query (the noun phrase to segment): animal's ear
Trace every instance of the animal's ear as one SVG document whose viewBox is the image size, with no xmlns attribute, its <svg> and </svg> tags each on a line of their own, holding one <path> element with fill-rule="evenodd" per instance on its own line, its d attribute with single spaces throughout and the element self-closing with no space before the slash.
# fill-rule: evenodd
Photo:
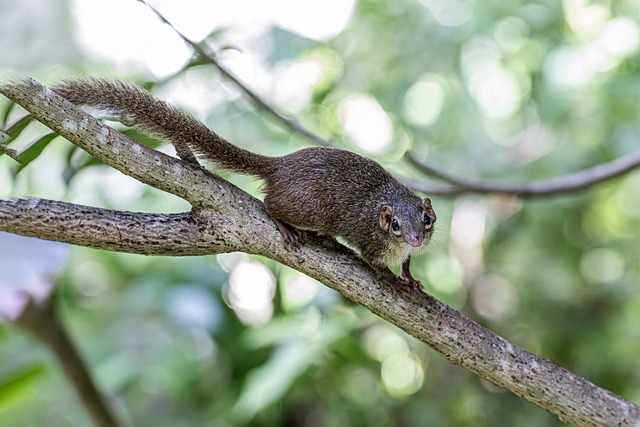
<svg viewBox="0 0 640 427">
<path fill-rule="evenodd" d="M 379 225 L 382 230 L 388 231 L 393 217 L 393 209 L 388 205 L 384 205 L 379 212 Z"/>
<path fill-rule="evenodd" d="M 423 200 L 423 205 L 425 209 L 427 215 L 428 215 L 430 219 L 428 222 L 425 217 L 425 224 L 427 225 L 427 229 L 429 229 L 432 227 L 436 220 L 436 216 L 435 212 L 432 207 L 430 198 L 426 198 L 424 199 Z"/>
</svg>

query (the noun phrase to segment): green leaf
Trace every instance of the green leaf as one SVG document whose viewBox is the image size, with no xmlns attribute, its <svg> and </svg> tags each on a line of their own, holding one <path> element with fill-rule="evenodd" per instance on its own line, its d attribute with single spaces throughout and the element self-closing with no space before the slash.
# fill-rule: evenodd
<svg viewBox="0 0 640 427">
<path fill-rule="evenodd" d="M 33 395 L 40 377 L 46 372 L 44 365 L 35 365 L 22 370 L 22 371 L 7 378 L 0 379 L 0 412 L 5 411 L 14 406 L 26 400 Z"/>
<path fill-rule="evenodd" d="M 4 128 L 5 124 L 6 124 L 10 114 L 16 104 L 14 102 L 10 102 L 4 110 L 1 115 L 1 117 L 2 117 L 0 122 L 3 128 Z"/>
<path fill-rule="evenodd" d="M 39 156 L 42 152 L 52 140 L 59 136 L 57 133 L 51 132 L 42 137 L 35 141 L 26 149 L 19 154 L 18 157 L 21 164 L 16 170 L 16 174 L 18 173 Z"/>
<path fill-rule="evenodd" d="M 226 27 L 222 27 L 214 30 L 206 36 L 205 40 L 210 41 L 216 41 L 221 38 L 228 30 Z"/>
<path fill-rule="evenodd" d="M 19 119 L 8 127 L 5 132 L 10 138 L 10 140 L 17 138 L 20 134 L 27 126 L 32 120 L 32 115 L 26 115 Z"/>
</svg>

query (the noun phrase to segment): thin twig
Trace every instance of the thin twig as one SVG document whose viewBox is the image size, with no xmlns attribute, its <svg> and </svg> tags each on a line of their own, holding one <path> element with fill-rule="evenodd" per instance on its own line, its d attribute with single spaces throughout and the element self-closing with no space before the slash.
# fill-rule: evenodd
<svg viewBox="0 0 640 427">
<path fill-rule="evenodd" d="M 425 173 L 450 183 L 453 187 L 441 187 L 442 194 L 458 194 L 467 192 L 480 193 L 493 193 L 513 195 L 521 197 L 527 197 L 546 196 L 574 192 L 581 190 L 602 182 L 622 175 L 640 166 L 640 151 L 623 156 L 610 162 L 601 164 L 562 176 L 530 182 L 525 184 L 510 184 L 460 178 L 421 162 L 408 153 L 407 158 L 412 164 Z M 432 190 L 434 188 L 424 183 L 416 181 L 409 181 L 410 185 L 418 191 Z"/>
<path fill-rule="evenodd" d="M 299 134 L 322 146 L 333 146 L 331 142 L 310 131 L 291 118 L 287 117 L 278 111 L 260 96 L 252 90 L 237 77 L 223 66 L 215 57 L 208 53 L 198 44 L 189 39 L 184 35 L 156 9 L 144 0 L 138 0 L 152 10 L 160 20 L 171 28 L 186 44 L 190 45 L 200 59 L 216 67 L 226 78 L 230 80 L 246 94 L 259 108 L 273 116 L 276 120 L 295 133 Z"/>
<path fill-rule="evenodd" d="M 20 317 L 16 321 L 16 325 L 30 333 L 49 348 L 56 356 L 67 378 L 75 389 L 78 396 L 89 413 L 95 425 L 99 427 L 117 427 L 121 425 L 106 403 L 95 384 L 83 359 L 59 319 L 53 303 L 49 298 L 40 303 L 30 300 Z"/>
</svg>

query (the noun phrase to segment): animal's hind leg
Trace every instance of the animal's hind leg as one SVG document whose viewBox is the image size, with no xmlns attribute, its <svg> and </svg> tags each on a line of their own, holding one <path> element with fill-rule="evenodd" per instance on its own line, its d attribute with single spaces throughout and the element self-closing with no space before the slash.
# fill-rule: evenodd
<svg viewBox="0 0 640 427">
<path fill-rule="evenodd" d="M 299 249 L 301 241 L 301 236 L 299 230 L 278 219 L 272 218 L 281 234 L 284 240 L 286 246 L 292 249 Z"/>
</svg>

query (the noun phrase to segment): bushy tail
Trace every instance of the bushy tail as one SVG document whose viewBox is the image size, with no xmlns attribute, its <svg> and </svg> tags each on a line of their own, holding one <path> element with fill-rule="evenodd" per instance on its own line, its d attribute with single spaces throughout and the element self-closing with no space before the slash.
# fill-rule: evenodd
<svg viewBox="0 0 640 427">
<path fill-rule="evenodd" d="M 264 178 L 269 175 L 275 166 L 275 158 L 262 156 L 237 147 L 215 133 L 198 120 L 155 97 L 145 90 L 135 85 L 115 80 L 91 78 L 67 81 L 53 88 L 54 91 L 74 104 L 86 105 L 104 110 L 119 117 L 125 124 L 136 126 L 155 137 L 170 141 L 177 149 L 186 148 L 205 159 L 211 161 L 220 168 Z"/>
</svg>

